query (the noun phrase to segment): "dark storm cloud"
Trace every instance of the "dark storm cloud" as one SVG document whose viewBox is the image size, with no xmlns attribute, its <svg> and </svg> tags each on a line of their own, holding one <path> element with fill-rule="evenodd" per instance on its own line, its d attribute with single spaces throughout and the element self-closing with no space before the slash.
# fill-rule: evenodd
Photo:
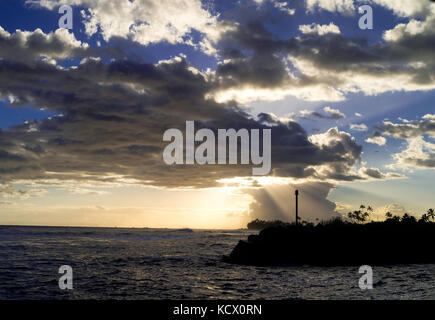
<svg viewBox="0 0 435 320">
<path fill-rule="evenodd" d="M 92 50 L 64 32 L 46 35 L 39 32 L 16 35 L 3 32 L 0 47 L 0 97 L 12 99 L 14 105 L 29 105 L 54 111 L 59 115 L 44 120 L 29 122 L 0 132 L 0 161 L 3 161 L 1 179 L 5 181 L 21 179 L 68 179 L 115 182 L 122 178 L 144 184 L 171 187 L 207 187 L 215 185 L 217 179 L 251 175 L 249 166 L 227 165 L 187 166 L 166 166 L 162 159 L 162 151 L 165 145 L 162 141 L 163 132 L 170 127 L 184 130 L 186 120 L 195 120 L 196 128 L 207 127 L 215 131 L 219 128 L 272 129 L 272 175 L 284 177 L 347 180 L 363 179 L 371 175 L 355 173 L 352 168 L 361 160 L 362 148 L 352 136 L 335 128 L 310 137 L 300 125 L 293 121 L 282 122 L 263 112 L 256 121 L 234 103 L 219 103 L 213 99 L 214 91 L 248 85 L 264 88 L 278 88 L 289 83 L 300 88 L 318 83 L 333 83 L 335 78 L 329 79 L 301 74 L 297 77 L 290 77 L 284 55 L 308 58 L 321 69 L 343 71 L 355 68 L 354 64 L 361 63 L 363 72 L 375 67 L 369 63 L 382 61 L 382 48 L 370 47 L 364 42 L 344 38 L 338 35 L 325 36 L 307 35 L 288 40 L 280 40 L 257 21 L 227 32 L 221 39 L 222 54 L 231 60 L 219 65 L 215 74 L 203 74 L 191 67 L 184 56 L 154 64 L 114 56 L 110 63 L 90 57 Z M 49 58 L 61 59 L 80 56 L 84 58 L 78 66 L 64 69 L 50 63 Z M 318 118 L 339 120 L 345 116 L 337 110 L 325 107 L 324 112 L 311 115 Z M 13 39 L 24 36 L 27 48 Z M 14 58 L 8 46 L 13 46 L 18 53 Z M 314 54 L 313 49 L 321 50 L 320 54 Z"/>
<path fill-rule="evenodd" d="M 55 179 L 66 179 L 114 181 L 110 176 L 117 175 L 143 183 L 171 187 L 189 186 L 198 187 L 208 187 L 214 185 L 216 179 L 250 175 L 250 169 L 245 166 L 166 166 L 162 160 L 162 135 L 167 128 L 184 128 L 186 119 L 196 119 L 197 127 L 220 128 L 269 128 L 261 117 L 257 122 L 233 104 L 221 104 L 205 97 L 212 87 L 203 75 L 190 70 L 185 58 L 179 58 L 154 65 L 121 60 L 107 64 L 90 59 L 75 68 L 62 70 L 48 64 L 41 63 L 32 66 L 0 60 L 0 90 L 3 95 L 22 97 L 36 106 L 58 111 L 61 115 L 38 121 L 29 122 L 0 133 L 3 158 L 9 159 L 3 169 L 2 180 L 31 178 L 47 179 L 46 171 L 55 172 Z M 276 123 L 272 127 L 272 161 L 274 174 L 283 176 L 351 179 L 360 178 L 349 174 L 349 170 L 360 159 L 361 149 L 349 135 L 333 130 L 326 133 L 319 141 L 311 142 L 305 130 L 295 122 Z M 318 172 L 310 166 L 325 166 L 327 174 Z M 19 162 L 28 162 L 30 166 L 15 166 Z"/>
</svg>

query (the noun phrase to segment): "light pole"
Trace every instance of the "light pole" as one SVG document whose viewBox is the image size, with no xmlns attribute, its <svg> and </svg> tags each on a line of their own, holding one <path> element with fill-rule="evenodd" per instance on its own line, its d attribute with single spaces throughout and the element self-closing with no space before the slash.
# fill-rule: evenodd
<svg viewBox="0 0 435 320">
<path fill-rule="evenodd" d="M 295 205 L 296 221 L 296 225 L 298 225 L 298 199 L 299 191 L 297 190 L 295 190 Z"/>
</svg>

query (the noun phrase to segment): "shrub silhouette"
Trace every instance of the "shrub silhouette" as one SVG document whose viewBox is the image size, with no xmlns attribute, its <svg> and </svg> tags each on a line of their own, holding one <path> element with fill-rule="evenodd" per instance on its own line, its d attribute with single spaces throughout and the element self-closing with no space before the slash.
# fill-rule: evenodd
<svg viewBox="0 0 435 320">
<path fill-rule="evenodd" d="M 279 220 L 269 221 L 267 221 L 256 219 L 247 224 L 247 228 L 251 230 L 260 230 L 264 229 L 268 227 L 280 226 L 284 226 L 289 224 Z"/>
</svg>

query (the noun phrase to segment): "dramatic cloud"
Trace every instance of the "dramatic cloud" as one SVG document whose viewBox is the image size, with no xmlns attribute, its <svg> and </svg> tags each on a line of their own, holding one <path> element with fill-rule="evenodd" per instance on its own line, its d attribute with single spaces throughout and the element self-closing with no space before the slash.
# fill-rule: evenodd
<svg viewBox="0 0 435 320">
<path fill-rule="evenodd" d="M 362 147 L 356 144 L 355 139 L 348 133 L 339 131 L 338 128 L 330 128 L 327 132 L 310 136 L 310 141 L 320 148 L 323 151 L 328 153 L 335 150 L 336 151 L 341 150 L 340 157 L 330 163 L 322 165 L 316 168 L 321 176 L 325 176 L 331 179 L 344 180 L 348 180 L 361 179 L 358 175 L 351 173 L 353 167 L 360 159 L 362 151 Z"/>
<path fill-rule="evenodd" d="M 312 222 L 327 220 L 340 215 L 335 210 L 335 204 L 327 199 L 327 197 L 334 186 L 328 183 L 314 182 L 308 182 L 303 184 L 293 185 L 274 185 L 263 188 L 255 189 L 248 192 L 254 199 L 249 209 L 249 219 L 278 220 L 291 222 L 295 220 L 294 203 L 294 190 L 298 189 L 300 193 L 299 215 L 302 220 Z"/>
<path fill-rule="evenodd" d="M 389 121 L 385 121 L 380 128 L 386 136 L 387 135 L 396 138 L 406 139 L 411 138 L 415 138 L 425 134 L 435 137 L 435 116 L 432 114 L 428 114 L 424 116 L 423 115 L 422 120 L 410 121 L 407 120 L 406 123 L 393 123 Z"/>
<path fill-rule="evenodd" d="M 397 162 L 389 167 L 396 168 L 435 168 L 435 144 L 425 139 L 435 139 L 435 114 L 426 114 L 419 120 L 410 121 L 402 119 L 402 123 L 394 123 L 387 121 L 379 128 L 383 134 L 395 138 L 404 139 L 407 143 L 406 149 L 399 153 L 393 155 L 393 157 Z"/>
<path fill-rule="evenodd" d="M 406 149 L 399 153 L 393 155 L 393 157 L 396 161 L 396 163 L 390 166 L 393 168 L 408 168 L 412 167 L 421 168 L 435 168 L 435 144 L 424 140 L 423 137 L 417 137 L 406 140 L 408 144 Z"/>
<path fill-rule="evenodd" d="M 416 36 L 421 37 L 432 37 L 435 33 L 434 26 L 435 28 L 435 8 L 434 12 L 424 20 L 418 20 L 412 19 L 406 23 L 401 23 L 395 26 L 393 29 L 385 31 L 383 37 L 386 41 L 395 42 L 404 42 L 411 39 Z"/>
<path fill-rule="evenodd" d="M 0 58 L 5 60 L 17 62 L 29 63 L 33 63 L 37 60 L 44 60 L 55 65 L 56 61 L 52 59 L 62 59 L 89 56 L 94 51 L 88 45 L 77 40 L 72 33 L 65 29 L 58 29 L 54 32 L 46 34 L 39 28 L 32 32 L 18 30 L 12 34 L 6 31 L 0 25 Z"/>
<path fill-rule="evenodd" d="M 378 5 L 383 6 L 388 9 L 393 11 L 397 16 L 404 17 L 416 16 L 421 15 L 423 16 L 431 13 L 434 9 L 434 4 L 429 0 L 402 0 L 398 1 L 380 0 L 373 0 L 369 1 Z M 359 0 L 360 4 L 364 2 L 363 0 Z"/>
<path fill-rule="evenodd" d="M 123 59 L 105 63 L 97 59 L 88 59 L 73 68 L 60 69 L 46 62 L 31 67 L 23 64 L 0 60 L 0 91 L 3 97 L 15 96 L 21 102 L 61 113 L 57 116 L 39 121 L 26 122 L 7 131 L 0 132 L 0 158 L 3 182 L 14 181 L 21 179 L 82 181 L 137 183 L 168 187 L 208 187 L 217 185 L 218 179 L 250 175 L 251 168 L 247 166 L 193 166 L 183 165 L 169 167 L 162 162 L 162 151 L 165 145 L 162 140 L 163 132 L 168 128 L 178 128 L 184 131 L 186 118 L 195 120 L 198 127 L 219 128 L 268 128 L 272 121 L 272 171 L 275 176 L 302 178 L 342 180 L 363 179 L 352 171 L 354 165 L 360 160 L 361 148 L 350 135 L 335 128 L 321 134 L 309 137 L 300 125 L 291 121 L 284 122 L 260 114 L 257 122 L 233 104 L 221 104 L 205 97 L 215 84 L 187 63 L 185 57 L 177 57 L 171 60 L 150 64 L 133 62 Z M 336 110 L 326 109 L 329 113 L 336 114 Z"/>
<path fill-rule="evenodd" d="M 221 29 L 226 28 L 218 24 L 217 17 L 204 8 L 200 0 L 121 0 L 114 2 L 110 0 L 51 0 L 35 1 L 27 1 L 29 5 L 38 6 L 52 10 L 63 4 L 72 5 L 82 8 L 81 13 L 86 33 L 89 36 L 100 33 L 105 41 L 109 41 L 113 37 L 127 38 L 144 45 L 161 42 L 167 42 L 173 44 L 182 43 L 200 47 L 207 53 L 215 52 L 211 43 L 217 40 Z M 205 35 L 198 43 L 193 43 L 192 31 L 200 32 Z"/>
<path fill-rule="evenodd" d="M 311 136 L 294 120 L 275 117 L 270 113 L 261 113 L 256 120 L 237 104 L 247 99 L 263 99 L 276 100 L 289 94 L 308 100 L 344 100 L 346 93 L 362 92 L 368 94 L 400 90 L 427 90 L 435 88 L 433 42 L 435 34 L 425 27 L 409 36 L 406 30 L 399 35 L 385 36 L 382 42 L 372 44 L 358 39 L 347 38 L 336 32 L 335 24 L 304 26 L 303 33 L 293 38 L 283 39 L 268 29 L 264 21 L 255 18 L 245 23 L 220 20 L 203 8 L 200 1 L 122 1 L 115 7 L 111 1 L 76 0 L 72 2 L 48 0 L 39 2 L 40 6 L 52 9 L 63 3 L 83 7 L 87 35 L 100 32 L 104 39 L 123 37 L 145 45 L 165 41 L 172 44 L 190 44 L 189 35 L 194 29 L 202 34 L 200 41 L 211 41 L 219 59 L 216 70 L 202 71 L 189 64 L 186 56 L 182 55 L 153 64 L 131 59 L 112 52 L 97 52 L 64 30 L 46 34 L 39 30 L 33 32 L 17 31 L 11 34 L 0 29 L 0 99 L 9 99 L 15 106 L 28 105 L 53 111 L 58 115 L 39 121 L 30 121 L 0 133 L 0 170 L 2 183 L 20 180 L 85 181 L 135 183 L 167 187 L 209 187 L 218 185 L 217 180 L 250 175 L 251 167 L 238 165 L 168 166 L 162 162 L 163 132 L 170 127 L 184 130 L 185 120 L 196 120 L 197 128 L 272 129 L 272 175 L 306 180 L 345 181 L 388 177 L 388 175 L 371 171 L 356 171 L 355 167 L 361 160 L 362 148 L 349 133 L 333 128 Z M 323 113 L 313 112 L 309 116 L 324 119 L 340 120 L 346 116 L 338 110 L 325 106 Z M 352 1 L 332 2 L 312 1 L 307 7 L 350 8 Z M 66 67 L 51 59 L 82 58 L 81 63 Z M 427 122 L 433 128 L 432 120 L 426 117 L 419 126 Z M 430 166 L 430 159 L 421 158 L 426 166 Z M 386 122 L 383 134 L 390 135 Z M 427 17 L 423 24 L 430 24 L 432 17 Z M 109 56 L 101 60 L 103 53 Z"/>
<path fill-rule="evenodd" d="M 266 28 L 262 19 L 255 16 L 246 23 L 220 19 L 201 4 L 200 0 L 181 1 L 125 0 L 117 2 L 116 9 L 111 1 L 81 0 L 70 1 L 56 0 L 27 1 L 30 5 L 51 9 L 57 8 L 61 4 L 76 5 L 82 9 L 86 32 L 89 36 L 99 33 L 107 41 L 115 37 L 125 38 L 145 45 L 163 42 L 196 46 L 205 53 L 222 58 L 213 76 L 218 84 L 209 94 L 220 102 L 235 100 L 242 102 L 257 100 L 278 100 L 290 95 L 310 101 L 343 101 L 348 93 L 360 92 L 371 95 L 392 91 L 430 90 L 435 88 L 435 81 L 433 77 L 434 63 L 434 31 L 435 8 L 427 1 L 411 1 L 403 0 L 401 4 L 392 4 L 387 1 L 377 0 L 371 1 L 392 10 L 400 16 L 416 15 L 421 12 L 428 12 L 423 20 L 412 20 L 385 31 L 384 41 L 372 44 L 362 40 L 343 37 L 338 26 L 332 22 L 328 25 L 313 24 L 300 26 L 301 36 L 285 40 Z M 308 0 L 304 3 L 309 13 L 319 9 L 343 13 L 355 12 L 356 4 L 354 0 Z M 278 10 L 293 12 L 286 2 L 270 1 L 256 1 L 261 4 L 270 3 Z M 270 10 L 262 5 L 254 10 Z M 192 36 L 197 31 L 201 36 Z"/>
<path fill-rule="evenodd" d="M 334 24 L 326 25 L 301 25 L 302 35 L 287 39 L 274 33 L 259 19 L 253 19 L 244 24 L 239 24 L 221 35 L 219 52 L 223 58 L 216 71 L 216 77 L 220 84 L 213 95 L 221 101 L 228 101 L 234 99 L 244 102 L 255 100 L 278 100 L 290 95 L 309 101 L 340 101 L 345 99 L 347 94 L 359 92 L 369 95 L 375 95 L 387 92 L 429 90 L 435 89 L 435 80 L 433 75 L 435 56 L 434 13 L 430 13 L 422 20 L 414 20 L 385 31 L 383 40 L 373 43 L 360 39 L 346 37 L 339 33 Z M 336 7 L 335 1 L 331 1 L 331 7 Z M 351 7 L 352 1 L 344 7 Z"/>
</svg>

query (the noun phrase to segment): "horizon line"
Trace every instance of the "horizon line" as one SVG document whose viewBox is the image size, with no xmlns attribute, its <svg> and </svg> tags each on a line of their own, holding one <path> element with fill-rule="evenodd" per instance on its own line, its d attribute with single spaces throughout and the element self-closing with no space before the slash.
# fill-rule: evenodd
<svg viewBox="0 0 435 320">
<path fill-rule="evenodd" d="M 0 228 L 3 227 L 42 227 L 65 228 L 96 228 L 131 229 L 156 229 L 179 230 L 187 229 L 196 230 L 248 230 L 248 227 L 242 228 L 202 228 L 182 227 L 138 227 L 130 226 L 132 227 L 120 226 L 122 227 L 114 226 L 81 226 L 59 225 L 34 225 L 28 224 L 30 225 L 23 224 L 19 225 L 15 224 L 0 224 Z"/>
</svg>

